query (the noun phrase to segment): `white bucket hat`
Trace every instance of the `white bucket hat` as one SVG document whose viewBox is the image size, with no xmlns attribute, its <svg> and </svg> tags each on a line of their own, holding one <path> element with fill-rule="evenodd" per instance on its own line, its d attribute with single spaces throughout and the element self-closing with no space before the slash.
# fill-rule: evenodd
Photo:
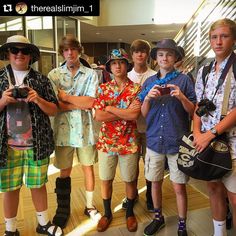
<svg viewBox="0 0 236 236">
<path fill-rule="evenodd" d="M 6 60 L 7 58 L 8 49 L 11 47 L 20 46 L 30 48 L 31 51 L 30 54 L 32 58 L 31 60 L 31 64 L 39 60 L 40 56 L 40 52 L 38 48 L 38 47 L 33 44 L 31 44 L 29 40 L 25 37 L 21 35 L 15 35 L 8 37 L 6 43 L 1 46 L 0 49 L 0 59 L 2 60 Z"/>
</svg>

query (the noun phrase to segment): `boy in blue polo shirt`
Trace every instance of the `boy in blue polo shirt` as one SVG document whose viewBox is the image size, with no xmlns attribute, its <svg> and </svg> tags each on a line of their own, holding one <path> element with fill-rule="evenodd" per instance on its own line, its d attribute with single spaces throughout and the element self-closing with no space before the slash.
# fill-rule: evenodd
<svg viewBox="0 0 236 236">
<path fill-rule="evenodd" d="M 178 170 L 176 159 L 178 154 L 180 140 L 184 133 L 188 131 L 189 127 L 189 116 L 193 115 L 196 99 L 193 84 L 188 76 L 179 72 L 174 69 L 174 64 L 181 59 L 181 55 L 174 40 L 170 39 L 163 39 L 157 43 L 156 47 L 151 50 L 151 57 L 158 62 L 160 68 L 159 72 L 146 80 L 142 88 L 139 98 L 143 102 L 141 110 L 143 115 L 146 119 L 147 129 L 146 133 L 147 141 L 147 150 L 145 158 L 145 175 L 146 179 L 152 182 L 152 194 L 155 216 L 152 222 L 144 229 L 144 235 L 153 235 L 165 226 L 164 218 L 162 214 L 162 187 L 165 165 L 165 157 L 167 157 L 170 173 L 170 178 L 173 184 L 174 190 L 176 194 L 177 206 L 179 218 L 178 229 L 178 236 L 187 236 L 186 224 L 187 204 L 186 184 L 189 178 Z"/>
</svg>

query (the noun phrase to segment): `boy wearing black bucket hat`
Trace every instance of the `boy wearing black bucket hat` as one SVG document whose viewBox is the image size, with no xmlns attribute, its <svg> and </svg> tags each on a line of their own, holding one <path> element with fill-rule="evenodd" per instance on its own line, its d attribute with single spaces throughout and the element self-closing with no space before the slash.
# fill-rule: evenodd
<svg viewBox="0 0 236 236">
<path fill-rule="evenodd" d="M 151 50 L 151 55 L 152 59 L 156 60 L 160 68 L 157 74 L 147 79 L 144 84 L 138 98 L 143 102 L 141 112 L 146 119 L 147 129 L 146 133 L 147 141 L 147 149 L 145 159 L 145 178 L 152 182 L 152 196 L 154 207 L 154 220 L 144 229 L 144 235 L 148 236 L 153 235 L 165 226 L 164 217 L 162 213 L 162 185 L 164 176 L 165 162 L 165 157 L 167 157 L 170 175 L 176 195 L 177 205 L 179 217 L 178 228 L 177 232 L 178 236 L 187 236 L 186 224 L 187 208 L 186 184 L 188 177 L 178 170 L 176 161 L 178 156 L 179 144 L 182 136 L 189 128 L 189 115 L 193 115 L 194 105 L 196 99 L 193 85 L 189 77 L 175 70 L 174 65 L 181 57 L 175 41 L 171 39 L 164 39 L 156 43 L 156 47 Z"/>
<path fill-rule="evenodd" d="M 47 173 L 49 162 L 49 158 L 54 149 L 53 135 L 50 123 L 49 116 L 55 115 L 57 111 L 57 100 L 50 83 L 49 79 L 31 68 L 30 65 L 39 60 L 40 54 L 39 49 L 26 38 L 20 35 L 15 35 L 8 38 L 6 43 L 0 47 L 0 59 L 4 60 L 8 59 L 11 63 L 0 70 L 0 128 L 1 132 L 0 139 L 0 191 L 3 192 L 4 212 L 6 228 L 4 236 L 19 236 L 20 234 L 16 227 L 16 218 L 19 201 L 20 190 L 23 184 L 23 175 L 25 185 L 30 188 L 33 202 L 36 210 L 37 215 L 38 225 L 36 229 L 37 233 L 55 236 L 60 236 L 64 234 L 59 227 L 52 224 L 49 220 L 47 210 L 47 193 L 45 184 L 47 181 Z"/>
<path fill-rule="evenodd" d="M 122 49 L 113 49 L 106 64 L 106 70 L 114 75 L 114 79 L 106 83 L 100 85 L 97 98 L 94 103 L 95 113 L 95 120 L 102 122 L 99 138 L 97 145 L 99 161 L 99 176 L 101 180 L 103 204 L 105 212 L 103 217 L 100 220 L 97 226 L 97 230 L 101 232 L 105 231 L 110 224 L 113 218 L 111 208 L 112 186 L 116 171 L 116 167 L 119 161 L 120 170 L 122 179 L 125 182 L 126 188 L 127 203 L 126 218 L 127 229 L 132 232 L 137 230 L 137 221 L 133 211 L 134 202 L 136 194 L 136 186 L 135 182 L 137 175 L 138 153 L 137 137 L 136 135 L 137 131 L 136 120 L 140 113 L 140 102 L 135 99 L 140 90 L 140 86 L 128 79 L 127 72 L 131 69 L 127 53 Z"/>
</svg>

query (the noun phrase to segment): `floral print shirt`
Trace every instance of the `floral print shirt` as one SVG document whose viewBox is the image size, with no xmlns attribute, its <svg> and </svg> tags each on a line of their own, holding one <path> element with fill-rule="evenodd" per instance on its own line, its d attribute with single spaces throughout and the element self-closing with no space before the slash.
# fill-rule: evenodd
<svg viewBox="0 0 236 236">
<path fill-rule="evenodd" d="M 53 125 L 55 144 L 57 146 L 63 146 L 78 147 L 80 148 L 88 146 L 95 145 L 96 141 L 94 128 L 94 124 L 91 110 L 83 110 L 77 109 L 75 110 L 59 112 L 56 116 L 54 120 L 54 127 Z M 58 89 L 62 89 L 68 94 L 75 96 L 86 96 L 95 97 L 98 85 L 98 77 L 95 71 L 80 64 L 80 66 L 76 74 L 72 76 L 70 71 L 67 68 L 66 64 L 62 66 L 54 69 L 50 72 L 48 76 L 51 81 L 52 85 L 56 94 L 58 93 Z"/>
<path fill-rule="evenodd" d="M 102 122 L 99 137 L 97 144 L 97 149 L 110 155 L 122 155 L 131 154 L 137 152 L 138 148 L 137 143 L 137 128 L 135 119 L 131 121 L 129 120 L 120 119 L 114 121 L 106 122 Z M 130 80 L 127 81 L 124 90 L 120 92 L 117 84 L 115 80 L 100 85 L 97 95 L 97 99 L 95 100 L 94 107 L 96 109 L 104 110 L 105 106 L 114 106 L 125 109 L 135 100 L 137 95 L 140 91 L 140 85 L 134 83 Z"/>
</svg>

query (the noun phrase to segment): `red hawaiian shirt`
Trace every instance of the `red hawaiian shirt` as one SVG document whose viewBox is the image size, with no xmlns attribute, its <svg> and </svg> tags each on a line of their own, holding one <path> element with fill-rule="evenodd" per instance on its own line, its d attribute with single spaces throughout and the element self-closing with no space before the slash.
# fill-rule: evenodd
<svg viewBox="0 0 236 236">
<path fill-rule="evenodd" d="M 105 152 L 111 155 L 115 155 L 119 154 L 122 155 L 131 154 L 137 152 L 138 148 L 137 143 L 137 128 L 135 120 L 131 121 L 120 119 L 119 120 L 107 122 L 102 122 L 101 131 L 100 129 L 99 139 L 96 146 L 99 151 Z M 119 91 L 118 85 L 115 80 L 113 80 L 106 83 L 100 85 L 97 94 L 97 98 L 94 103 L 94 108 L 102 110 L 107 106 L 114 106 L 125 109 L 136 99 L 137 95 L 140 91 L 140 85 L 134 83 L 130 80 L 127 81 L 124 91 Z"/>
</svg>

